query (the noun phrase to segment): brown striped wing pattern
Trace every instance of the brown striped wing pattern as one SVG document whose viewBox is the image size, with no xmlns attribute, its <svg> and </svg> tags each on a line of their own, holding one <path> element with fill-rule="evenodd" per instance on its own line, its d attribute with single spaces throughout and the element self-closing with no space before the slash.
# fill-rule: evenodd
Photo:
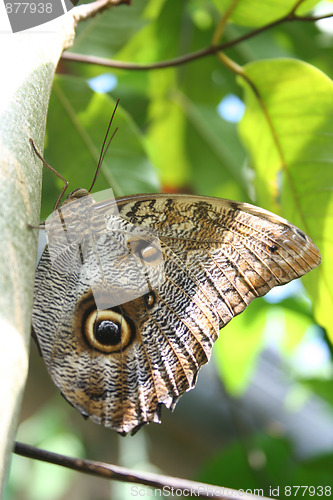
<svg viewBox="0 0 333 500">
<path fill-rule="evenodd" d="M 173 409 L 181 395 L 195 386 L 198 371 L 210 358 L 213 345 L 221 329 L 236 315 L 242 312 L 253 299 L 264 295 L 274 286 L 284 284 L 305 274 L 319 265 L 321 259 L 319 251 L 308 236 L 284 219 L 257 207 L 227 200 L 183 195 L 161 195 L 128 196 L 116 200 L 120 216 L 116 226 L 108 218 L 108 203 L 95 207 L 105 218 L 107 228 L 88 249 L 84 257 L 72 259 L 76 250 L 69 246 L 54 262 L 46 247 L 37 269 L 33 315 L 33 330 L 51 376 L 67 400 L 85 416 L 122 434 L 134 432 L 144 424 L 159 421 L 161 405 Z M 161 252 L 157 252 L 149 237 L 133 235 L 132 227 L 150 229 L 158 236 Z M 100 291 L 100 297 L 105 296 L 106 309 L 97 308 L 91 288 L 92 278 Z M 129 264 L 129 260 L 119 253 L 120 246 L 127 248 L 137 264 Z M 96 256 L 105 263 L 102 273 L 97 272 Z M 128 291 L 134 289 L 145 290 L 133 299 Z M 131 234 L 125 246 L 121 240 L 123 233 Z M 108 299 L 111 294 L 114 305 L 110 306 Z"/>
</svg>

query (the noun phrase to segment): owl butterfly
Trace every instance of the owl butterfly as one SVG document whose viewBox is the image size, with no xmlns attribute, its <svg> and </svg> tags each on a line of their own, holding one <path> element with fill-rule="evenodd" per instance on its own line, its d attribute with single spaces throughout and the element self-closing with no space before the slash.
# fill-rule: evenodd
<svg viewBox="0 0 333 500">
<path fill-rule="evenodd" d="M 70 194 L 62 207 L 54 212 L 60 222 L 53 232 L 56 251 L 52 254 L 47 246 L 37 267 L 32 324 L 34 332 L 51 377 L 66 399 L 85 416 L 124 435 L 137 430 L 145 423 L 160 421 L 161 405 L 173 409 L 181 395 L 195 386 L 198 371 L 210 358 L 213 345 L 221 329 L 236 315 L 242 312 L 253 299 L 264 295 L 275 286 L 284 284 L 305 274 L 319 265 L 321 259 L 319 251 L 307 235 L 284 219 L 258 207 L 224 199 L 188 195 L 140 194 L 95 203 L 87 190 L 79 189 Z M 87 201 L 83 216 L 77 203 L 78 198 Z M 62 246 L 63 237 L 74 231 L 75 236 Z"/>
</svg>

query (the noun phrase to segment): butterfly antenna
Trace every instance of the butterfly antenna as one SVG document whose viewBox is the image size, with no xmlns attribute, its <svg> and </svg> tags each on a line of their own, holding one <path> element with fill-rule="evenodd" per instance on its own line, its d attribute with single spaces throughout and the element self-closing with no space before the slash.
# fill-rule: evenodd
<svg viewBox="0 0 333 500">
<path fill-rule="evenodd" d="M 108 138 L 110 129 L 115 113 L 119 103 L 119 99 L 118 99 L 115 106 L 109 123 L 105 137 L 103 143 L 95 175 L 90 188 L 88 191 L 91 192 L 95 183 L 101 167 L 103 161 L 113 138 L 118 129 L 118 127 L 116 128 L 111 137 L 108 141 Z"/>
</svg>

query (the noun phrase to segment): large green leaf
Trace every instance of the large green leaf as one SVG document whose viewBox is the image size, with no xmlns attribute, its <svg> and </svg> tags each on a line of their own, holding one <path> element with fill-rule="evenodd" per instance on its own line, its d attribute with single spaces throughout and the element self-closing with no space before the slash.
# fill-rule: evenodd
<svg viewBox="0 0 333 500">
<path fill-rule="evenodd" d="M 272 22 L 288 14 L 298 2 L 294 0 L 240 0 L 236 3 L 235 0 L 214 0 L 215 4 L 222 13 L 224 13 L 234 4 L 236 4 L 229 19 L 230 21 L 243 26 L 259 27 Z M 297 10 L 297 14 L 301 15 L 309 11 L 312 7 L 318 3 L 318 0 L 304 0 Z"/>
<path fill-rule="evenodd" d="M 197 193 L 247 201 L 249 198 L 247 181 L 244 168 L 245 158 L 245 152 L 238 138 L 236 124 L 227 122 L 218 115 L 217 110 L 211 106 L 199 104 L 188 99 L 181 95 L 179 101 L 187 120 L 187 135 L 188 155 L 190 159 L 192 179 L 192 185 Z"/>
<path fill-rule="evenodd" d="M 298 497 L 304 499 L 331 497 L 332 491 L 331 481 L 333 461 L 333 455 L 329 453 L 316 456 L 306 460 L 297 458 L 292 452 L 291 443 L 284 438 L 260 434 L 248 439 L 243 439 L 230 445 L 210 460 L 203 468 L 197 480 L 215 484 L 219 484 L 227 489 L 228 487 L 240 489 L 240 495 L 246 491 L 259 496 L 284 499 Z"/>
<path fill-rule="evenodd" d="M 244 159 L 244 151 L 239 142 L 234 124 L 227 123 L 218 116 L 216 109 L 206 106 L 199 105 L 186 97 L 182 92 L 176 92 L 171 93 L 167 92 L 161 94 L 159 99 L 155 97 L 150 107 L 150 115 L 151 124 L 148 135 L 151 154 L 155 164 L 159 168 L 164 188 L 168 190 L 174 190 L 188 188 L 203 195 L 211 195 L 235 199 L 242 199 L 247 200 L 248 196 L 243 167 Z M 158 81 L 159 74 L 155 74 L 155 81 Z"/>
<path fill-rule="evenodd" d="M 328 402 L 333 409 L 333 377 L 326 379 L 319 379 L 321 378 L 313 379 L 305 379 L 301 381 L 309 391 L 310 390 L 317 395 Z"/>
<path fill-rule="evenodd" d="M 186 122 L 185 117 L 181 109 L 174 100 L 170 99 L 168 95 L 168 89 L 175 84 L 175 69 L 168 69 L 167 74 L 155 73 L 150 76 L 150 81 L 154 80 L 154 85 L 155 89 L 152 93 L 152 100 L 149 109 L 149 117 L 150 125 L 147 137 L 152 158 L 162 174 L 162 181 L 165 186 L 172 186 L 174 190 L 179 186 L 185 185 L 188 179 L 189 169 L 185 140 L 186 134 Z"/>
<path fill-rule="evenodd" d="M 280 59 L 252 63 L 244 67 L 244 77 L 252 82 L 252 86 L 240 77 L 239 82 L 244 86 L 247 109 L 240 126 L 241 136 L 251 155 L 256 174 L 255 184 L 258 204 L 273 211 L 278 211 L 286 218 L 306 231 L 322 251 L 323 261 L 319 269 L 304 278 L 304 282 L 309 294 L 315 301 L 315 313 L 317 319 L 333 339 L 333 330 L 331 310 L 333 293 L 331 279 L 333 268 L 332 261 L 332 209 L 333 171 L 332 167 L 333 155 L 332 137 L 333 131 L 333 82 L 325 75 L 312 66 L 297 60 Z M 257 93 L 252 90 L 254 85 Z"/>
<path fill-rule="evenodd" d="M 255 367 L 257 358 L 262 349 L 264 339 L 263 337 L 266 320 L 266 313 L 269 306 L 262 299 L 252 302 L 245 313 L 233 319 L 230 325 L 220 332 L 220 338 L 214 348 L 214 358 L 217 364 L 218 371 L 228 392 L 237 395 L 241 394 L 246 388 Z"/>
<path fill-rule="evenodd" d="M 271 343 L 279 347 L 280 352 L 286 355 L 291 354 L 299 344 L 308 328 L 314 325 L 314 321 L 310 313 L 309 303 L 303 298 L 291 297 L 275 304 L 270 304 L 263 299 L 256 300 L 250 304 L 246 312 L 234 318 L 228 326 L 220 332 L 220 338 L 214 348 L 214 358 L 217 363 L 218 371 L 228 392 L 234 395 L 242 394 L 247 388 L 256 367 L 256 361 L 264 346 Z"/>
<path fill-rule="evenodd" d="M 76 31 L 75 47 L 75 51 L 102 57 L 112 57 L 135 33 L 143 28 L 148 21 L 142 17 L 145 8 L 148 2 L 147 0 L 142 0 L 139 2 L 134 2 L 130 7 L 125 4 L 113 7 L 101 15 L 97 15 L 83 23 L 79 24 Z"/>
</svg>

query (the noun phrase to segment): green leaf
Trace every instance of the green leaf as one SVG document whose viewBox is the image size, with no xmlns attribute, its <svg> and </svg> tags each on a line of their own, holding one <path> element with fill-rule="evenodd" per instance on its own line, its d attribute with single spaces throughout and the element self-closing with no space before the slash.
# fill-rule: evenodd
<svg viewBox="0 0 333 500">
<path fill-rule="evenodd" d="M 238 395 L 244 391 L 248 383 L 255 366 L 256 359 L 261 351 L 263 344 L 263 335 L 266 322 L 266 311 L 270 306 L 261 299 L 258 299 L 250 304 L 246 312 L 234 318 L 225 330 L 221 330 L 219 339 L 214 348 L 214 358 L 220 375 L 227 389 L 231 394 Z"/>
<path fill-rule="evenodd" d="M 129 6 L 124 4 L 114 7 L 107 11 L 103 12 L 103 15 L 97 15 L 83 23 L 79 23 L 76 32 L 75 45 L 72 51 L 103 57 L 111 57 L 132 37 L 146 25 L 148 21 L 141 16 L 149 0 L 141 0 L 140 2 L 136 2 Z"/>
<path fill-rule="evenodd" d="M 233 488 L 250 493 L 271 498 L 294 498 L 298 496 L 303 499 L 308 499 L 321 497 L 325 498 L 330 497 L 332 492 L 331 479 L 333 463 L 333 454 L 320 455 L 307 460 L 300 461 L 293 456 L 290 443 L 286 439 L 274 437 L 262 434 L 258 434 L 253 438 L 234 443 L 211 459 L 205 466 L 197 479 L 207 483 L 220 485 L 226 488 Z"/>
<path fill-rule="evenodd" d="M 151 122 L 148 137 L 150 152 L 155 165 L 159 168 L 164 189 L 172 191 L 186 187 L 203 195 L 211 195 L 236 199 L 248 199 L 247 188 L 243 169 L 245 153 L 239 142 L 234 124 L 229 124 L 219 117 L 216 110 L 208 106 L 198 105 L 180 92 L 162 92 L 160 98 L 155 97 L 150 107 L 149 117 Z M 154 75 L 155 88 L 161 89 L 163 85 L 159 81 L 160 73 Z M 230 145 L 234 146 L 235 155 L 230 153 Z M 174 70 L 169 70 L 170 78 L 174 77 Z"/>
<path fill-rule="evenodd" d="M 233 319 L 231 323 L 220 332 L 220 338 L 214 347 L 213 353 L 219 375 L 229 393 L 238 396 L 246 390 L 256 366 L 256 361 L 264 346 L 270 343 L 274 344 L 285 357 L 291 354 L 303 338 L 309 327 L 313 326 L 314 322 L 308 301 L 303 298 L 295 297 L 290 297 L 278 303 L 272 304 L 263 299 L 255 300 L 249 306 L 245 312 Z"/>
<path fill-rule="evenodd" d="M 332 165 L 333 151 L 332 141 L 333 127 L 333 88 L 332 81 L 320 71 L 304 62 L 290 59 L 254 62 L 243 67 L 245 78 L 252 82 L 252 87 L 239 77 L 239 82 L 244 86 L 247 109 L 240 126 L 240 134 L 251 155 L 256 174 L 257 203 L 272 211 L 278 212 L 307 233 L 319 247 L 323 257 L 323 261 L 319 269 L 304 278 L 304 283 L 310 296 L 315 300 L 315 314 L 318 322 L 325 328 L 333 340 L 333 328 L 331 315 L 333 290 L 330 278 L 333 270 L 332 247 L 332 207 L 333 173 Z M 253 85 L 259 97 L 253 92 Z"/>
<path fill-rule="evenodd" d="M 301 381 L 305 386 L 307 388 L 311 390 L 315 394 L 325 400 L 333 407 L 333 379 L 321 379 L 317 378 L 315 379 L 306 379 Z"/>
<path fill-rule="evenodd" d="M 236 2 L 233 0 L 214 0 L 215 4 L 221 13 L 225 13 L 234 3 L 235 5 L 229 20 L 239 25 L 257 27 L 265 25 L 274 21 L 288 14 L 296 4 L 296 0 L 271 0 L 267 1 L 257 0 L 240 0 Z M 307 0 L 302 2 L 296 11 L 298 15 L 306 13 L 315 5 L 320 2 L 317 0 Z"/>
<path fill-rule="evenodd" d="M 314 325 L 314 320 L 312 316 L 309 301 L 306 299 L 298 296 L 296 297 L 290 297 L 272 306 L 272 310 L 281 311 L 284 317 L 285 329 L 285 334 L 281 346 L 281 347 L 285 355 L 291 354 L 302 339 L 308 328 Z"/>
<path fill-rule="evenodd" d="M 259 434 L 248 439 L 243 439 L 228 446 L 209 461 L 203 468 L 197 480 L 208 483 L 250 492 L 259 496 L 272 497 L 272 492 L 271 488 L 281 485 L 288 484 L 292 477 L 292 473 L 295 466 L 291 456 L 291 450 L 290 443 L 283 439 L 270 437 L 263 434 Z M 285 498 L 283 495 L 277 498 Z"/>
<path fill-rule="evenodd" d="M 187 125 L 186 141 L 191 170 L 191 184 L 196 192 L 206 195 L 249 201 L 248 186 L 244 167 L 245 159 L 245 152 L 239 140 L 235 123 L 228 123 L 219 116 L 215 107 L 197 103 L 187 98 L 182 94 L 178 94 L 177 100 L 186 117 Z"/>
<path fill-rule="evenodd" d="M 175 101 L 170 99 L 166 90 L 175 85 L 175 69 L 169 69 L 162 75 L 159 71 L 150 75 L 153 98 L 148 112 L 149 120 L 151 124 L 148 131 L 147 136 L 149 150 L 155 164 L 161 172 L 162 181 L 165 187 L 169 185 L 175 187 L 186 183 L 188 167 L 188 163 L 185 145 L 185 137 L 186 131 L 185 118 L 180 108 Z"/>
</svg>

